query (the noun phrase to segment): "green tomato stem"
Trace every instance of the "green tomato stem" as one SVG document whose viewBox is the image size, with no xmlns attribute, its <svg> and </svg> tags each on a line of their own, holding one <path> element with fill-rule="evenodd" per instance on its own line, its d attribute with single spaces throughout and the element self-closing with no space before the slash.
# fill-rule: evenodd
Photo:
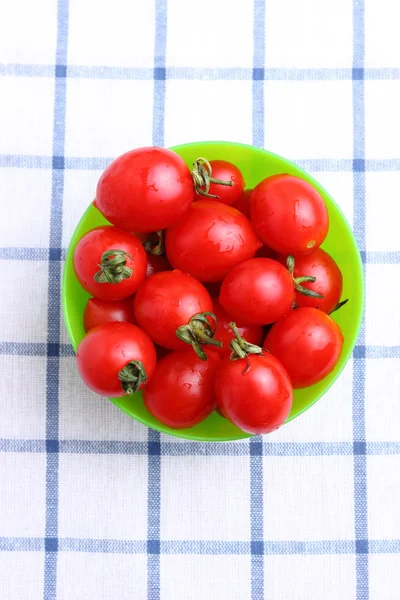
<svg viewBox="0 0 400 600">
<path fill-rule="evenodd" d="M 147 380 L 147 375 L 144 367 L 141 361 L 137 361 L 133 360 L 128 363 L 118 372 L 118 377 L 121 382 L 121 386 L 123 390 L 127 395 L 131 395 L 137 392 L 140 388 Z"/>
<path fill-rule="evenodd" d="M 157 230 L 156 232 L 150 233 L 146 240 L 143 242 L 143 246 L 146 251 L 150 254 L 157 256 L 163 255 L 165 251 L 164 238 L 164 230 Z"/>
<path fill-rule="evenodd" d="M 197 314 L 192 317 L 187 325 L 180 326 L 176 331 L 176 336 L 182 341 L 192 346 L 198 357 L 202 360 L 207 360 L 207 356 L 201 345 L 213 345 L 218 347 L 222 347 L 222 342 L 214 339 L 215 332 L 217 327 L 217 319 L 214 313 L 207 311 L 205 312 Z M 213 326 L 211 326 L 208 316 L 213 320 Z"/>
<path fill-rule="evenodd" d="M 191 172 L 196 193 L 202 196 L 217 199 L 221 197 L 209 193 L 210 185 L 212 183 L 227 186 L 232 186 L 233 182 L 212 178 L 212 168 L 210 162 L 204 158 L 200 157 L 194 162 L 193 170 Z"/>
<path fill-rule="evenodd" d="M 127 258 L 133 260 L 132 256 L 122 250 L 115 249 L 106 251 L 101 255 L 101 264 L 97 265 L 101 268 L 94 276 L 94 282 L 101 283 L 117 284 L 124 280 L 129 278 L 132 274 L 133 270 L 126 266 Z"/>
</svg>

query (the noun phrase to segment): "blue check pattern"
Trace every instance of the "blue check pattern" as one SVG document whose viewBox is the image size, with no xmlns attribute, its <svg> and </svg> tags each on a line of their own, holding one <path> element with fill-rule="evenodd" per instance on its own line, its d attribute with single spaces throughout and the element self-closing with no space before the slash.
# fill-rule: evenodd
<svg viewBox="0 0 400 600">
<path fill-rule="evenodd" d="M 316 599 L 312 586 L 302 595 L 295 595 L 290 586 L 280 596 L 271 583 L 270 561 L 283 557 L 282 570 L 290 574 L 297 558 L 328 558 L 326 563 L 316 562 L 316 576 L 323 578 L 333 572 L 338 557 L 351 560 L 348 579 L 343 584 L 340 597 L 358 600 L 374 600 L 395 596 L 395 583 L 384 590 L 393 590 L 393 595 L 386 595 L 376 585 L 377 574 L 374 557 L 388 557 L 387 567 L 379 575 L 390 580 L 397 568 L 390 560 L 400 555 L 400 536 L 391 536 L 370 534 L 369 463 L 378 457 L 397 457 L 400 453 L 400 434 L 393 440 L 379 439 L 366 431 L 367 371 L 379 361 L 392 365 L 393 375 L 399 370 L 400 345 L 391 343 L 370 343 L 364 323 L 353 356 L 352 385 L 352 437 L 347 440 L 291 441 L 268 437 L 227 444 L 207 444 L 169 439 L 150 429 L 146 439 L 118 440 L 114 439 L 67 439 L 60 435 L 60 398 L 65 382 L 61 381 L 61 364 L 74 356 L 71 346 L 63 340 L 60 307 L 60 280 L 66 248 L 62 245 L 66 172 L 101 171 L 114 156 L 72 156 L 66 152 L 67 89 L 70 82 L 92 80 L 106 81 L 133 80 L 153 82 L 152 138 L 148 144 L 165 145 L 166 88 L 169 81 L 250 81 L 252 88 L 252 121 L 251 144 L 269 148 L 268 132 L 265 128 L 267 104 L 265 82 L 352 82 L 353 144 L 352 158 L 315 157 L 294 159 L 303 168 L 313 172 L 347 174 L 352 177 L 353 199 L 353 226 L 361 252 L 368 289 L 368 267 L 389 265 L 399 276 L 400 248 L 385 250 L 370 249 L 367 236 L 366 179 L 369 174 L 400 172 L 400 157 L 373 158 L 365 156 L 366 82 L 400 81 L 400 67 L 365 67 L 365 0 L 353 0 L 353 37 L 352 64 L 345 68 L 268 68 L 268 41 L 265 29 L 267 0 L 256 0 L 241 10 L 253 12 L 253 64 L 246 67 L 214 67 L 169 66 L 167 62 L 167 20 L 173 7 L 164 0 L 155 0 L 154 67 L 73 66 L 68 59 L 70 8 L 68 0 L 57 0 L 57 38 L 54 64 L 0 63 L 0 75 L 6 80 L 17 78 L 54 79 L 54 106 L 51 154 L 0 153 L 0 170 L 18 170 L 22 176 L 31 170 L 51 170 L 51 201 L 48 246 L 0 246 L 0 262 L 46 263 L 48 272 L 46 341 L 22 341 L 0 336 L 0 357 L 45 359 L 45 434 L 42 439 L 14 436 L 0 438 L 0 455 L 43 456 L 45 460 L 44 528 L 41 536 L 1 534 L 8 529 L 0 516 L 0 552 L 17 556 L 22 572 L 26 553 L 42 556 L 32 571 L 36 587 L 16 595 L 14 583 L 5 584 L 3 600 L 22 598 L 53 600 L 61 598 L 125 598 L 123 585 L 117 594 L 100 596 L 89 576 L 82 596 L 75 596 L 73 591 L 66 591 L 61 564 L 65 556 L 77 555 L 84 566 L 88 556 L 144 556 L 145 588 L 133 588 L 136 600 L 203 599 L 202 588 L 198 580 L 194 586 L 185 558 L 217 560 L 240 560 L 239 565 L 246 565 L 241 576 L 249 581 L 237 598 L 256 600 L 286 598 Z M 111 537 L 65 536 L 60 531 L 61 517 L 68 508 L 60 504 L 61 463 L 71 455 L 147 458 L 147 484 L 145 505 L 146 535 L 143 539 Z M 271 517 L 265 510 L 269 488 L 265 481 L 265 465 L 268 460 L 302 461 L 309 458 L 319 461 L 327 458 L 352 460 L 352 479 L 346 482 L 346 493 L 352 497 L 354 527 L 351 535 L 330 539 L 307 537 L 300 539 L 268 537 L 268 522 Z M 165 539 L 162 522 L 171 507 L 166 500 L 165 464 L 174 460 L 177 470 L 187 457 L 234 461 L 248 459 L 248 514 L 240 516 L 250 522 L 248 539 L 235 539 L 235 523 L 231 523 L 233 537 L 228 539 L 203 538 L 194 527 L 193 539 Z M 179 583 L 169 584 L 167 561 L 171 555 L 180 567 L 181 574 Z M 309 508 L 323 500 L 314 488 Z M 367 295 L 366 310 L 373 315 L 378 306 L 371 306 Z M 400 497 L 400 485 L 395 481 L 394 497 Z M 221 599 L 212 588 L 207 597 Z M 284 591 L 287 578 L 283 577 L 279 589 Z M 285 519 L 285 506 L 277 519 Z M 7 403 L 7 392 L 2 390 L 3 402 Z M 220 495 L 224 498 L 224 488 L 221 484 Z"/>
</svg>

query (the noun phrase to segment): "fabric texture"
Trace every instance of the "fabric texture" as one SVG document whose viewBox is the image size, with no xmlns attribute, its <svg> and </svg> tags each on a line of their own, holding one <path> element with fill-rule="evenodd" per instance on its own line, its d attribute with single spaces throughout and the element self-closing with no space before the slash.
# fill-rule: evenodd
<svg viewBox="0 0 400 600">
<path fill-rule="evenodd" d="M 400 582 L 399 456 L 400 452 L 400 320 L 398 307 L 400 271 L 399 205 L 400 169 L 400 4 L 395 0 L 262 0 L 247 1 L 129 0 L 15 0 L 0 3 L 0 239 L 0 599 L 10 600 L 386 600 L 398 597 Z M 116 156 L 133 147 L 210 140 L 239 141 L 266 148 L 291 159 L 315 176 L 341 206 L 356 234 L 363 261 L 366 284 L 365 320 L 351 361 L 332 389 L 310 410 L 271 436 L 226 444 L 192 443 L 150 431 L 105 400 L 88 391 L 78 377 L 60 311 L 60 280 L 66 248 L 80 216 L 92 200 L 101 170 Z"/>
</svg>

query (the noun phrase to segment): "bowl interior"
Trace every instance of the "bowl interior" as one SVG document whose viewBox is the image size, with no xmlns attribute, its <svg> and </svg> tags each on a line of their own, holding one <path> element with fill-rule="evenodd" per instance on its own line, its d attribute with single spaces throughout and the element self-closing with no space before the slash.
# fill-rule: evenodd
<svg viewBox="0 0 400 600">
<path fill-rule="evenodd" d="M 342 329 L 345 341 L 340 359 L 334 371 L 320 383 L 308 388 L 295 391 L 293 406 L 288 420 L 293 419 L 312 406 L 328 389 L 342 371 L 350 356 L 357 339 L 363 313 L 363 281 L 361 260 L 353 234 L 343 214 L 330 196 L 313 178 L 289 161 L 264 150 L 241 144 L 218 142 L 202 142 L 183 145 L 172 148 L 191 166 L 196 158 L 203 156 L 210 160 L 217 159 L 225 159 L 237 165 L 243 173 L 247 188 L 252 188 L 264 177 L 284 172 L 298 176 L 308 181 L 320 192 L 326 203 L 330 218 L 330 230 L 322 247 L 334 257 L 342 272 L 344 285 L 342 298 L 349 298 L 349 302 L 332 316 Z M 83 326 L 83 313 L 88 295 L 80 286 L 76 278 L 73 267 L 73 251 L 80 238 L 88 231 L 97 226 L 108 223 L 91 204 L 78 224 L 73 236 L 67 254 L 64 269 L 62 295 L 64 316 L 68 333 L 75 351 L 85 333 Z M 152 428 L 162 432 L 190 439 L 202 441 L 224 441 L 241 439 L 249 436 L 221 417 L 215 412 L 204 421 L 191 429 L 175 430 L 161 424 L 149 414 L 142 401 L 141 392 L 132 397 L 110 399 L 113 403 L 132 417 Z"/>
</svg>

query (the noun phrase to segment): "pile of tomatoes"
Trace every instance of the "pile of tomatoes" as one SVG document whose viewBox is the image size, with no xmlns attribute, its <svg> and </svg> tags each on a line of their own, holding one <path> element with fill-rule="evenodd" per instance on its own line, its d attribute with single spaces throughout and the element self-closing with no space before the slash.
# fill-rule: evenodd
<svg viewBox="0 0 400 600">
<path fill-rule="evenodd" d="M 94 205 L 112 225 L 98 227 L 86 233 L 77 245 L 74 254 L 74 268 L 80 284 L 91 295 L 84 312 L 85 336 L 77 350 L 77 364 L 80 375 L 89 388 L 102 395 L 116 397 L 143 390 L 144 403 L 151 414 L 162 423 L 174 428 L 192 427 L 216 410 L 244 431 L 255 434 L 271 432 L 284 423 L 291 410 L 294 389 L 314 385 L 332 371 L 340 356 L 343 340 L 339 326 L 328 315 L 341 305 L 342 275 L 335 261 L 320 247 L 328 232 L 329 222 L 327 209 L 321 196 L 308 182 L 285 173 L 264 178 L 253 190 L 246 190 L 242 174 L 236 166 L 226 161 L 198 158 L 191 172 L 180 156 L 167 149 L 153 147 L 134 150 L 123 155 L 110 164 L 99 180 Z"/>
</svg>

